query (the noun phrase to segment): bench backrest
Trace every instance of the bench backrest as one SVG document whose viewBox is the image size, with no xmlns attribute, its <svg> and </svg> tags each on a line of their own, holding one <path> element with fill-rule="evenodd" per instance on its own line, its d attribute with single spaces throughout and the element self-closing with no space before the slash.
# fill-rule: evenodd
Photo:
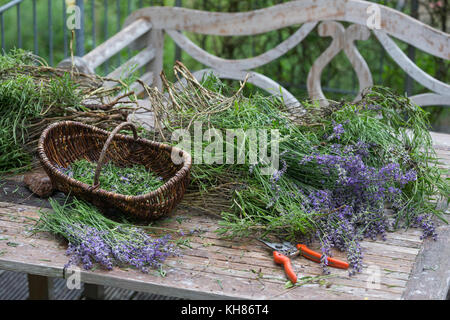
<svg viewBox="0 0 450 320">
<path fill-rule="evenodd" d="M 307 89 L 311 99 L 319 100 L 322 105 L 328 103 L 322 91 L 320 81 L 322 72 L 327 65 L 340 51 L 344 51 L 356 73 L 359 84 L 359 92 L 355 100 L 359 99 L 363 90 L 373 85 L 373 78 L 369 67 L 353 43 L 357 40 L 367 40 L 373 34 L 396 63 L 412 78 L 431 92 L 410 97 L 417 105 L 450 105 L 450 85 L 438 80 L 421 70 L 392 40 L 392 36 L 432 55 L 450 61 L 450 35 L 433 28 L 396 10 L 371 2 L 355 0 L 303 0 L 290 2 L 259 10 L 239 13 L 228 13 L 210 12 L 174 7 L 148 7 L 135 11 L 128 17 L 122 30 L 110 39 L 87 54 L 82 59 L 86 68 L 93 70 L 126 46 L 142 51 L 109 75 L 113 77 L 118 77 L 127 70 L 127 66 L 146 67 L 146 72 L 140 79 L 155 86 L 161 87 L 160 73 L 163 66 L 163 57 L 164 35 L 170 36 L 178 46 L 195 59 L 210 68 L 193 72 L 198 79 L 208 72 L 212 72 L 221 78 L 242 80 L 249 74 L 248 82 L 272 93 L 281 93 L 288 104 L 300 105 L 294 96 L 280 85 L 276 81 L 252 70 L 278 58 L 297 45 L 316 27 L 320 36 L 332 37 L 332 43 L 314 62 L 309 72 L 307 80 Z M 236 60 L 223 59 L 205 51 L 180 32 L 185 31 L 208 35 L 231 36 L 255 35 L 298 24 L 303 24 L 295 33 L 272 49 L 255 57 Z M 338 21 L 352 23 L 346 28 Z"/>
</svg>

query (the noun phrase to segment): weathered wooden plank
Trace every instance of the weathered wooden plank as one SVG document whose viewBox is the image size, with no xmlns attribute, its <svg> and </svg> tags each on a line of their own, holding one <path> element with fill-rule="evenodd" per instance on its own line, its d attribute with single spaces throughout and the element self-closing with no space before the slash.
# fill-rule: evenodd
<svg viewBox="0 0 450 320">
<path fill-rule="evenodd" d="M 178 46 L 195 59 L 205 65 L 218 70 L 236 70 L 240 71 L 254 69 L 270 62 L 278 58 L 296 46 L 313 30 L 317 23 L 306 23 L 287 39 L 282 42 L 272 49 L 262 54 L 252 58 L 232 60 L 218 57 L 211 54 L 199 47 L 188 38 L 181 33 L 175 30 L 167 30 L 166 32 L 175 42 Z"/>
<path fill-rule="evenodd" d="M 154 131 L 155 125 L 154 113 L 150 110 L 152 110 L 150 101 L 148 99 L 144 100 L 138 100 L 138 102 L 139 108 L 132 113 L 128 116 L 127 120 L 133 122 L 137 122 L 141 125 L 146 129 L 150 131 Z M 151 78 L 150 75 L 149 78 Z"/>
<path fill-rule="evenodd" d="M 223 272 L 224 275 L 231 272 L 234 276 L 239 271 L 241 277 L 254 277 L 260 272 L 263 274 L 270 274 L 266 277 L 270 280 L 268 281 L 278 278 L 279 281 L 285 281 L 284 273 L 282 271 L 278 266 L 274 265 L 268 254 L 264 255 L 261 263 L 261 267 L 258 268 L 256 263 L 247 265 L 245 264 L 236 264 L 230 263 L 225 257 L 224 261 L 217 262 L 217 267 L 221 269 L 219 272 L 216 270 L 212 270 L 212 266 L 216 265 L 216 261 L 220 261 L 210 257 L 207 259 L 194 259 L 190 256 L 188 251 L 183 253 L 183 259 L 178 259 L 176 263 L 170 259 L 168 265 L 179 264 L 178 267 L 186 268 L 186 264 L 188 270 L 198 270 L 199 268 L 205 272 L 211 272 L 211 270 L 216 274 Z M 366 283 L 366 278 L 359 279 L 356 277 L 348 278 L 346 271 L 333 269 L 332 273 L 343 277 L 346 285 L 361 287 L 365 287 Z M 392 286 L 399 287 L 401 286 L 396 277 L 387 276 L 381 272 L 381 266 L 380 268 L 380 275 L 382 276 L 381 287 L 389 291 Z M 309 268 L 304 265 L 301 266 L 301 275 L 321 275 L 321 268 L 315 264 L 313 269 Z M 244 276 L 240 271 L 247 271 L 248 275 Z M 43 248 L 42 243 L 38 248 Z M 54 243 L 50 242 L 48 243 L 51 245 Z M 365 277 L 363 272 L 361 276 Z M 208 263 L 205 267 L 204 263 Z M 260 278 L 265 280 L 265 277 Z M 341 281 L 337 283 L 343 283 Z"/>
<path fill-rule="evenodd" d="M 203 234 L 199 237 L 191 237 L 191 244 L 196 250 L 196 255 L 202 252 L 202 248 L 208 249 L 209 251 L 214 250 L 220 252 L 214 252 L 212 253 L 218 255 L 218 258 L 224 260 L 231 259 L 239 261 L 242 261 L 242 258 L 247 258 L 256 265 L 255 259 L 262 259 L 261 265 L 262 264 L 266 263 L 267 252 L 258 245 L 248 246 L 243 246 L 239 243 L 221 239 L 217 239 L 218 235 L 213 233 L 208 237 Z M 237 249 L 246 252 L 238 257 L 232 257 L 233 253 L 235 253 Z M 393 270 L 392 261 L 387 264 L 379 266 L 381 267 L 388 267 Z M 373 259 L 370 254 L 366 259 L 365 262 L 373 263 Z M 404 265 L 405 261 L 396 257 L 395 258 L 399 264 Z M 345 259 L 345 254 L 337 252 L 338 257 Z M 388 259 L 384 257 L 377 258 L 383 262 Z M 181 226 L 186 227 L 186 222 L 183 222 Z M 376 261 L 378 266 L 381 261 Z M 15 224 L 20 225 L 15 220 Z"/>
<path fill-rule="evenodd" d="M 285 278 L 284 277 L 283 273 L 280 269 L 275 266 L 272 265 L 277 272 L 278 270 L 278 272 L 280 279 L 280 280 Z M 268 254 L 262 250 L 265 261 L 266 262 L 272 263 L 272 262 Z M 186 263 L 192 263 L 191 259 L 189 256 L 185 255 L 186 261 Z M 317 268 L 317 273 L 320 273 L 320 268 Z M 235 250 L 237 249 L 234 250 L 235 254 L 237 253 L 235 252 L 239 253 L 240 252 Z M 190 265 L 188 269 L 193 269 L 192 265 L 191 267 Z M 252 274 L 251 272 L 251 276 L 254 276 L 253 272 Z M 226 248 L 231 250 L 233 249 L 231 248 Z M 49 243 L 50 244 L 51 244 L 50 240 Z M 239 243 L 237 243 L 238 245 L 239 245 Z M 240 245 L 242 246 L 242 244 L 240 244 Z M 25 211 L 20 211 L 23 212 Z M 194 250 L 197 251 L 199 250 Z M 132 272 L 134 271 L 129 271 Z M 173 263 L 172 261 L 171 263 Z M 270 267 L 270 264 L 269 265 Z"/>
<path fill-rule="evenodd" d="M 268 261 L 271 261 L 270 256 L 267 252 L 249 251 L 240 250 L 236 252 L 236 250 L 222 248 L 218 249 L 211 247 L 205 248 L 201 245 L 194 243 L 191 244 L 193 251 L 185 251 L 186 255 L 194 256 L 206 259 L 215 259 L 220 260 L 224 263 L 230 262 L 243 264 L 247 266 L 251 266 L 255 270 L 261 267 L 267 266 Z M 364 265 L 378 266 L 381 269 L 387 269 L 402 272 L 409 273 L 414 262 L 414 260 L 405 260 L 370 254 L 365 253 Z M 322 273 L 321 267 L 315 263 L 303 258 L 299 258 L 292 261 L 294 265 L 300 265 L 305 270 L 318 274 Z M 345 260 L 345 257 L 337 257 Z M 346 270 L 343 274 L 347 274 Z"/>
<path fill-rule="evenodd" d="M 147 19 L 155 25 L 161 34 L 165 30 L 181 48 L 195 59 L 212 68 L 217 76 L 228 79 L 243 80 L 248 72 L 243 72 L 263 65 L 281 56 L 298 43 L 310 32 L 319 21 L 323 21 L 319 26 L 319 32 L 325 29 L 330 31 L 333 24 L 340 25 L 338 20 L 354 23 L 341 32 L 333 32 L 334 39 L 331 45 L 314 63 L 308 75 L 308 92 L 311 99 L 317 100 L 324 105 L 329 104 L 320 87 L 320 75 L 323 69 L 341 50 L 345 52 L 358 76 L 359 90 L 356 100 L 360 100 L 363 90 L 373 85 L 371 72 L 366 62 L 354 45 L 354 40 L 365 40 L 370 36 L 369 27 L 369 20 L 373 18 L 372 14 L 376 14 L 380 21 L 379 26 L 374 27 L 373 32 L 387 51 L 406 73 L 433 92 L 415 96 L 412 100 L 421 105 L 442 104 L 450 104 L 450 86 L 425 73 L 405 55 L 389 37 L 391 35 L 437 57 L 450 59 L 450 36 L 402 13 L 388 7 L 366 1 L 354 0 L 336 0 L 331 6 L 327 0 L 305 0 L 276 5 L 268 8 L 247 12 L 232 13 L 208 12 L 182 8 L 154 7 L 145 8 L 135 11 L 127 18 L 125 25 L 132 24 L 135 20 Z M 203 34 L 230 36 L 254 35 L 302 23 L 302 27 L 288 39 L 284 41 L 274 48 L 256 57 L 246 59 L 234 60 L 223 59 L 210 54 L 197 46 L 179 31 L 187 31 Z M 273 80 L 256 73 L 251 73 L 249 82 L 267 91 L 277 94 L 280 85 Z M 150 66 L 155 76 L 154 82 L 158 88 L 161 88 L 158 75 L 162 69 L 162 64 Z M 301 105 L 289 92 L 282 88 L 282 94 L 289 103 L 296 107 Z M 200 70 L 195 76 L 199 77 L 212 70 Z M 156 46 L 158 54 L 162 55 L 162 47 Z M 143 44 L 148 42 L 144 39 L 139 39 Z"/>
<path fill-rule="evenodd" d="M 118 33 L 94 49 L 84 56 L 83 55 L 83 60 L 88 64 L 91 69 L 94 69 L 134 41 L 142 35 L 149 31 L 152 27 L 152 24 L 146 19 L 139 19 L 128 25 Z"/>
<path fill-rule="evenodd" d="M 189 257 L 187 254 L 183 256 L 181 265 L 190 264 L 186 269 L 186 272 L 193 270 L 202 270 L 202 274 L 203 278 L 207 272 L 203 269 L 201 264 L 199 263 L 192 265 L 192 257 Z M 277 287 L 282 288 L 282 280 L 284 276 L 283 272 L 276 266 L 274 266 L 272 261 L 268 254 L 264 254 L 265 263 L 269 265 L 269 267 L 271 263 L 273 267 L 280 278 L 281 284 Z M 224 275 L 217 274 L 219 270 L 214 270 L 216 274 L 213 274 L 209 277 L 219 280 L 223 282 L 223 277 Z M 138 275 L 132 273 L 137 273 L 134 271 L 129 271 L 129 277 L 133 277 L 142 278 L 142 276 L 138 274 Z M 173 265 L 178 268 L 176 270 L 179 270 L 180 266 L 175 262 L 173 260 L 169 260 L 169 267 L 172 263 Z M 362 287 L 364 285 L 360 284 L 358 286 L 357 282 L 353 282 L 349 283 L 352 284 L 358 287 Z M 393 283 L 388 282 L 388 285 L 397 285 L 399 284 L 395 282 Z M 249 276 L 255 276 L 255 274 L 250 272 L 248 272 Z M 321 268 L 317 267 L 317 271 L 316 273 L 320 274 L 320 269 Z M 219 262 L 218 264 L 219 266 L 223 266 L 223 262 Z M 224 273 L 229 272 L 224 268 L 222 268 Z M 126 287 L 130 284 L 127 281 L 127 284 L 124 284 L 124 287 Z M 235 278 L 236 276 L 236 271 L 234 271 L 233 277 Z M 172 270 L 173 271 L 169 271 L 171 275 L 175 270 Z M 98 279 L 92 279 L 92 281 L 98 281 Z M 235 254 L 240 252 L 235 250 Z M 376 297 L 380 297 L 378 294 L 374 296 Z M 240 278 L 242 278 L 242 274 L 240 274 Z M 232 268 L 228 270 L 234 270 L 233 268 Z M 204 249 L 205 249 L 209 247 L 204 247 Z M 129 281 L 133 282 L 133 279 Z M 343 283 L 347 285 L 349 284 L 347 283 Z M 189 295 L 187 296 L 192 297 L 193 296 Z M 136 288 L 132 287 L 129 289 L 133 288 L 135 289 Z M 273 280 L 273 276 L 272 276 L 272 282 Z M 193 251 L 197 251 L 199 250 L 195 250 Z M 49 243 L 51 243 L 50 240 Z"/>
<path fill-rule="evenodd" d="M 196 298 L 216 298 L 214 292 L 219 286 L 223 291 L 227 288 L 235 289 L 232 291 L 237 291 L 238 286 L 240 292 L 239 298 L 267 298 L 268 292 L 267 288 L 272 288 L 270 294 L 278 295 L 283 290 L 284 282 L 286 282 L 282 280 L 278 282 L 272 281 L 263 281 L 259 279 L 250 279 L 243 277 L 234 270 L 230 270 L 232 277 L 222 273 L 221 275 L 209 272 L 204 267 L 197 270 L 191 268 L 181 268 L 177 265 L 176 271 L 170 269 L 171 277 L 175 271 L 177 276 L 187 273 L 191 276 L 187 278 L 189 283 L 188 288 L 196 288 L 197 280 L 202 281 L 202 285 L 205 289 L 209 286 L 213 287 L 207 295 L 203 295 L 209 291 L 207 289 L 200 297 L 198 292 L 183 292 L 181 297 Z M 318 292 L 314 290 L 308 290 L 305 296 L 304 287 L 300 287 L 303 292 L 298 292 L 297 296 L 291 298 L 297 298 L 301 297 L 310 299 L 319 295 L 323 298 L 330 298 L 328 290 L 324 288 L 319 288 Z M 400 297 L 398 293 L 380 290 L 374 290 L 371 292 L 367 292 L 367 295 L 375 297 L 382 297 L 388 295 L 395 296 L 396 299 Z M 253 290 L 259 287 L 266 290 L 263 295 L 255 295 Z M 130 284 L 131 279 L 121 283 L 121 287 L 125 287 Z M 355 287 L 350 290 L 356 290 L 360 287 Z M 98 279 L 89 279 L 92 281 L 98 281 Z M 251 293 L 247 296 L 246 292 L 249 292 L 249 288 Z M 338 284 L 339 288 L 345 285 Z M 144 291 L 151 288 L 145 287 Z M 180 292 L 176 292 L 177 296 L 180 295 Z M 247 284 L 253 284 L 250 288 Z M 316 288 L 321 286 L 313 285 Z M 228 295 L 224 294 L 225 298 Z M 119 272 L 123 270 L 116 270 Z M 139 285 L 135 283 L 134 286 Z M 232 295 L 227 297 L 234 297 Z"/>
<path fill-rule="evenodd" d="M 256 256 L 251 250 L 251 255 L 245 254 L 237 255 L 232 256 L 233 252 L 236 253 L 236 249 L 227 249 L 218 249 L 221 251 L 211 251 L 217 249 L 210 246 L 211 241 L 208 241 L 206 247 L 201 243 L 190 242 L 194 249 L 193 254 L 194 256 L 198 256 L 209 259 L 218 259 L 225 263 L 231 261 L 235 261 L 239 263 L 245 263 L 241 266 L 244 268 L 251 264 L 254 270 L 255 268 L 267 266 L 268 261 L 270 263 L 267 252 L 257 252 Z M 384 268 L 397 271 L 402 271 L 399 267 L 404 267 L 405 261 L 400 259 L 396 259 L 400 265 L 396 265 L 396 261 L 388 259 L 384 257 L 379 257 L 377 262 L 370 256 L 366 256 L 365 263 L 371 265 L 376 265 L 379 269 Z M 321 268 L 307 260 L 301 259 L 303 260 L 299 260 L 302 265 L 303 271 L 313 272 L 318 275 L 321 273 Z M 182 254 L 188 259 L 191 252 L 187 251 Z M 300 263 L 295 260 L 294 263 Z M 4 235 L 8 236 L 9 232 Z M 228 250 L 228 252 L 224 252 L 224 250 Z M 413 266 L 411 262 L 409 266 Z M 409 268 L 405 271 L 411 270 Z M 346 275 L 346 272 L 342 273 Z M 312 267 L 313 271 L 310 270 Z"/>
<path fill-rule="evenodd" d="M 84 286 L 83 295 L 86 299 L 87 300 L 104 300 L 105 296 L 105 287 L 102 285 L 98 285 L 86 283 Z"/>
<path fill-rule="evenodd" d="M 8 257 L 7 252 L 0 257 L 0 268 L 6 270 L 18 272 L 24 272 L 30 274 L 39 275 L 49 277 L 63 277 L 63 268 L 61 267 L 49 266 L 48 263 L 41 263 L 39 262 L 35 263 L 31 262 L 37 257 L 33 257 L 32 259 L 28 259 L 13 257 Z M 3 247 L 1 250 L 3 251 Z"/>
<path fill-rule="evenodd" d="M 380 241 L 376 242 L 369 240 L 364 241 L 364 245 L 365 249 L 364 253 L 368 252 L 372 254 L 369 258 L 364 261 L 371 261 L 373 260 L 372 256 L 375 251 L 378 254 L 379 260 L 389 258 L 401 265 L 405 265 L 405 263 L 411 263 L 414 261 L 415 255 L 403 255 L 396 252 L 387 255 L 385 252 L 378 247 L 372 252 L 371 243 L 379 243 L 385 245 L 392 245 L 394 248 L 401 247 L 417 249 L 421 243 L 420 236 L 421 232 L 417 232 L 417 230 L 409 229 L 408 233 L 400 231 L 397 237 L 403 235 L 415 240 L 414 242 L 394 239 L 391 240 L 389 237 L 395 237 L 396 233 L 387 233 L 387 241 Z M 261 250 L 261 246 L 255 241 L 256 245 L 242 247 L 240 248 L 236 248 L 236 242 L 220 239 L 216 233 L 208 231 L 197 237 L 190 238 L 191 244 L 197 248 L 201 248 L 203 246 L 214 246 L 214 249 L 220 250 L 225 254 L 232 254 L 233 250 L 238 249 L 243 250 L 246 256 L 250 256 L 252 259 L 264 256 L 266 252 Z M 191 229 L 196 226 L 191 222 L 184 221 L 180 226 L 185 230 Z M 341 252 L 335 251 L 335 256 L 342 259 L 346 259 L 346 254 Z M 214 224 L 208 224 L 203 220 L 202 225 L 209 228 L 207 230 L 213 230 Z M 316 245 L 313 249 L 320 250 L 320 248 Z"/>
<path fill-rule="evenodd" d="M 438 236 L 437 241 L 427 239 L 417 257 L 417 261 L 412 272 L 410 280 L 402 297 L 404 299 L 438 299 L 443 300 L 448 299 L 450 287 L 450 235 L 450 226 L 446 225 L 437 228 Z"/>
<path fill-rule="evenodd" d="M 51 300 L 54 298 L 53 291 L 53 279 L 45 276 L 41 276 L 32 274 L 27 275 L 28 279 L 29 295 L 29 300 Z"/>
<path fill-rule="evenodd" d="M 367 239 L 364 241 L 368 243 L 368 245 L 373 242 L 377 242 L 389 244 L 402 247 L 409 248 L 413 248 L 417 249 L 421 247 L 422 243 L 422 241 L 417 236 L 417 240 L 411 241 L 410 239 L 392 238 L 387 238 L 385 241 L 378 239 L 375 241 Z"/>
<path fill-rule="evenodd" d="M 112 72 L 106 77 L 116 79 L 124 78 L 128 76 L 133 72 L 137 70 L 145 65 L 155 57 L 155 48 L 147 47 L 134 56 Z M 103 86 L 107 87 L 108 83 Z"/>
<path fill-rule="evenodd" d="M 378 239 L 374 241 L 370 239 L 365 239 L 369 246 L 371 242 L 374 242 L 395 245 L 403 247 L 419 248 L 422 242 L 420 238 L 422 231 L 411 228 L 407 231 L 401 230 L 394 232 L 387 232 L 385 235 L 386 239 L 385 241 Z M 220 238 L 220 237 L 214 229 L 218 228 L 217 224 L 218 220 L 213 220 L 209 221 L 202 221 L 202 226 L 207 227 L 207 231 L 201 233 L 198 237 L 201 239 L 205 238 L 210 239 L 219 239 L 224 246 L 227 242 L 230 246 L 231 245 L 236 242 L 229 240 Z M 185 220 L 178 226 L 185 230 L 194 230 L 198 225 L 198 221 Z M 319 247 L 314 249 L 320 249 Z M 212 243 L 217 243 L 213 241 Z"/>
<path fill-rule="evenodd" d="M 186 250 L 182 253 L 185 257 L 189 256 L 189 260 L 192 257 L 197 257 L 204 260 L 204 261 L 213 260 L 221 261 L 224 265 L 229 265 L 240 266 L 244 269 L 257 270 L 266 268 L 272 264 L 271 256 L 267 252 L 256 255 L 254 254 L 245 252 L 238 255 L 226 252 L 222 249 L 218 250 L 212 247 L 204 248 L 193 243 L 193 251 Z M 391 277 L 397 277 L 398 272 L 399 273 L 409 274 L 414 261 L 394 260 L 388 258 L 370 255 L 365 255 L 364 265 L 378 268 L 389 273 L 396 272 L 397 274 Z M 295 258 L 292 262 L 295 267 L 302 271 L 319 275 L 323 273 L 320 265 L 303 258 Z M 333 274 L 347 275 L 348 271 L 330 268 Z M 405 279 L 404 275 L 398 279 Z"/>
</svg>

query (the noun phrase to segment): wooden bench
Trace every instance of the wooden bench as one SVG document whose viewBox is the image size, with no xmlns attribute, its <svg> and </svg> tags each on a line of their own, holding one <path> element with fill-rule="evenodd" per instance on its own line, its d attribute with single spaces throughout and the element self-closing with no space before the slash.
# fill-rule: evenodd
<svg viewBox="0 0 450 320">
<path fill-rule="evenodd" d="M 390 36 L 394 37 L 439 58 L 450 60 L 450 36 L 397 11 L 380 5 L 375 8 L 379 14 L 381 29 L 368 29 L 368 8 L 374 4 L 370 2 L 351 0 L 321 1 L 304 0 L 291 2 L 252 12 L 238 13 L 212 13 L 181 8 L 155 7 L 144 8 L 133 13 L 127 18 L 123 30 L 89 53 L 75 60 L 80 69 L 93 73 L 96 68 L 127 46 L 141 51 L 108 76 L 116 78 L 127 73 L 132 65 L 145 70 L 141 79 L 148 84 L 161 88 L 160 73 L 162 69 L 165 35 L 169 36 L 187 53 L 209 68 L 194 72 L 198 79 L 207 72 L 213 72 L 222 78 L 242 80 L 249 74 L 249 82 L 272 93 L 281 93 L 286 101 L 301 109 L 301 105 L 290 92 L 283 88 L 274 80 L 252 70 L 278 58 L 297 45 L 316 27 L 321 36 L 329 36 L 333 38 L 329 48 L 314 62 L 307 79 L 309 96 L 323 104 L 328 103 L 322 91 L 320 81 L 322 70 L 342 49 L 349 59 L 358 77 L 359 89 L 358 99 L 363 90 L 373 84 L 370 69 L 354 45 L 354 41 L 367 39 L 373 34 L 389 54 L 408 75 L 431 91 L 410 98 L 419 105 L 450 105 L 450 86 L 426 74 L 403 53 Z M 295 259 L 294 266 L 301 276 L 312 276 L 304 285 L 290 289 L 284 289 L 286 280 L 282 269 L 274 264 L 268 251 L 256 242 L 241 242 L 220 239 L 214 231 L 217 227 L 217 218 L 199 213 L 185 203 L 167 220 L 160 223 L 166 227 L 187 229 L 200 228 L 203 232 L 190 238 L 190 248 L 184 249 L 181 257 L 169 259 L 166 277 L 151 273 L 146 275 L 134 270 L 81 271 L 81 281 L 88 284 L 112 286 L 184 298 L 290 299 L 446 299 L 450 281 L 450 229 L 446 224 L 438 227 L 439 236 L 438 241 L 420 239 L 421 230 L 412 229 L 388 234 L 385 242 L 364 241 L 363 245 L 365 258 L 363 272 L 351 277 L 343 270 L 332 270 L 331 278 L 321 279 L 321 266 L 304 259 Z M 67 261 L 65 246 L 49 235 L 29 236 L 28 230 L 33 223 L 28 218 L 37 218 L 39 207 L 35 201 L 13 200 L 6 194 L 4 185 L 0 191 L 0 240 L 0 261 L 0 268 L 30 273 L 30 287 L 37 297 L 48 296 L 48 277 L 67 277 L 64 265 Z M 239 60 L 226 60 L 206 52 L 180 33 L 186 31 L 210 35 L 233 36 L 254 35 L 297 24 L 303 24 L 293 35 L 274 48 L 258 56 Z M 432 133 L 438 154 L 446 167 L 450 167 L 450 135 Z M 22 184 L 20 176 L 6 183 L 10 193 Z M 153 117 L 147 109 L 136 115 L 136 119 L 144 123 Z M 350 26 L 344 28 L 341 22 L 350 22 Z M 336 257 L 345 257 L 343 253 L 336 252 Z M 136 85 L 132 89 L 139 93 L 140 87 Z M 140 104 L 148 106 L 144 99 Z"/>
</svg>

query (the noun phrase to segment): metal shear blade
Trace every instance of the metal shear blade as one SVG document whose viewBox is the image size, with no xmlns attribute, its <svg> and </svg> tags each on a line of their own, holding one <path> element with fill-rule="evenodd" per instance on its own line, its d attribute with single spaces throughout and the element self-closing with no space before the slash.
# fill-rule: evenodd
<svg viewBox="0 0 450 320">
<path fill-rule="evenodd" d="M 269 242 L 261 239 L 257 239 L 260 241 L 270 248 L 283 254 L 287 256 L 291 256 L 295 255 L 298 251 L 296 247 L 294 246 L 289 242 L 285 241 L 281 243 L 279 242 Z"/>
</svg>

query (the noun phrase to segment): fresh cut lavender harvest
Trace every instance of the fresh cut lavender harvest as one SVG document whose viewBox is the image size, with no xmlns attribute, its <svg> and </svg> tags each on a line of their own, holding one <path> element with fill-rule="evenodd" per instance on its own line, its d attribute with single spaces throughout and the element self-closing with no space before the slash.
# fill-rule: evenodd
<svg viewBox="0 0 450 320">
<path fill-rule="evenodd" d="M 170 234 L 157 238 L 152 237 L 141 229 L 132 225 L 115 222 L 102 215 L 95 207 L 85 202 L 75 199 L 71 205 L 60 205 L 55 199 L 49 199 L 53 209 L 53 212 L 41 212 L 40 219 L 36 226 L 35 231 L 46 231 L 61 236 L 68 241 L 68 248 L 66 254 L 70 257 L 66 266 L 74 265 L 82 266 L 85 270 L 89 270 L 96 266 L 109 270 L 116 266 L 121 267 L 133 267 L 145 273 L 152 269 L 159 269 L 167 257 L 178 254 L 174 246 L 170 241 Z"/>
<path fill-rule="evenodd" d="M 223 150 L 242 154 L 245 161 L 228 163 L 225 154 L 218 162 L 194 164 L 191 171 L 191 189 L 195 191 L 189 201 L 204 205 L 197 199 L 199 194 L 208 199 L 215 199 L 209 203 L 207 210 L 222 215 L 217 232 L 222 236 L 230 238 L 248 238 L 274 236 L 294 243 L 317 242 L 323 254 L 321 261 L 326 272 L 329 258 L 335 249 L 347 252 L 350 275 L 362 271 L 364 250 L 361 242 L 366 238 L 376 241 L 386 239 L 388 233 L 404 228 L 417 227 L 422 229 L 424 237 L 436 238 L 435 222 L 439 219 L 447 223 L 446 213 L 438 203 L 448 203 L 449 185 L 445 173 L 440 167 L 431 139 L 427 112 L 413 103 L 409 99 L 383 87 L 373 87 L 357 102 L 332 102 L 322 106 L 313 101 L 303 101 L 298 109 L 285 104 L 284 100 L 274 96 L 266 96 L 256 93 L 246 97 L 236 92 L 229 92 L 220 80 L 212 75 L 202 82 L 201 91 L 194 77 L 190 78 L 183 90 L 178 90 L 174 84 L 168 86 L 172 94 L 167 104 L 178 108 L 169 108 L 160 103 L 158 119 L 164 119 L 159 126 L 167 131 L 160 134 L 162 142 L 166 142 L 172 131 L 185 127 L 193 118 L 204 127 L 224 132 L 238 128 L 245 133 L 250 130 L 267 132 L 267 138 L 258 137 L 257 142 L 266 146 L 258 151 L 258 156 L 267 154 L 270 146 L 270 158 L 255 160 L 255 151 L 251 147 L 251 135 L 243 135 L 242 142 L 223 139 Z M 152 101 L 166 101 L 166 97 L 160 91 L 152 91 Z M 173 70 L 187 76 L 188 70 L 178 65 Z M 204 141 L 202 147 L 209 151 L 211 141 Z M 190 135 L 195 137 L 195 128 L 189 126 Z M 191 92 L 199 92 L 194 99 Z"/>
</svg>

